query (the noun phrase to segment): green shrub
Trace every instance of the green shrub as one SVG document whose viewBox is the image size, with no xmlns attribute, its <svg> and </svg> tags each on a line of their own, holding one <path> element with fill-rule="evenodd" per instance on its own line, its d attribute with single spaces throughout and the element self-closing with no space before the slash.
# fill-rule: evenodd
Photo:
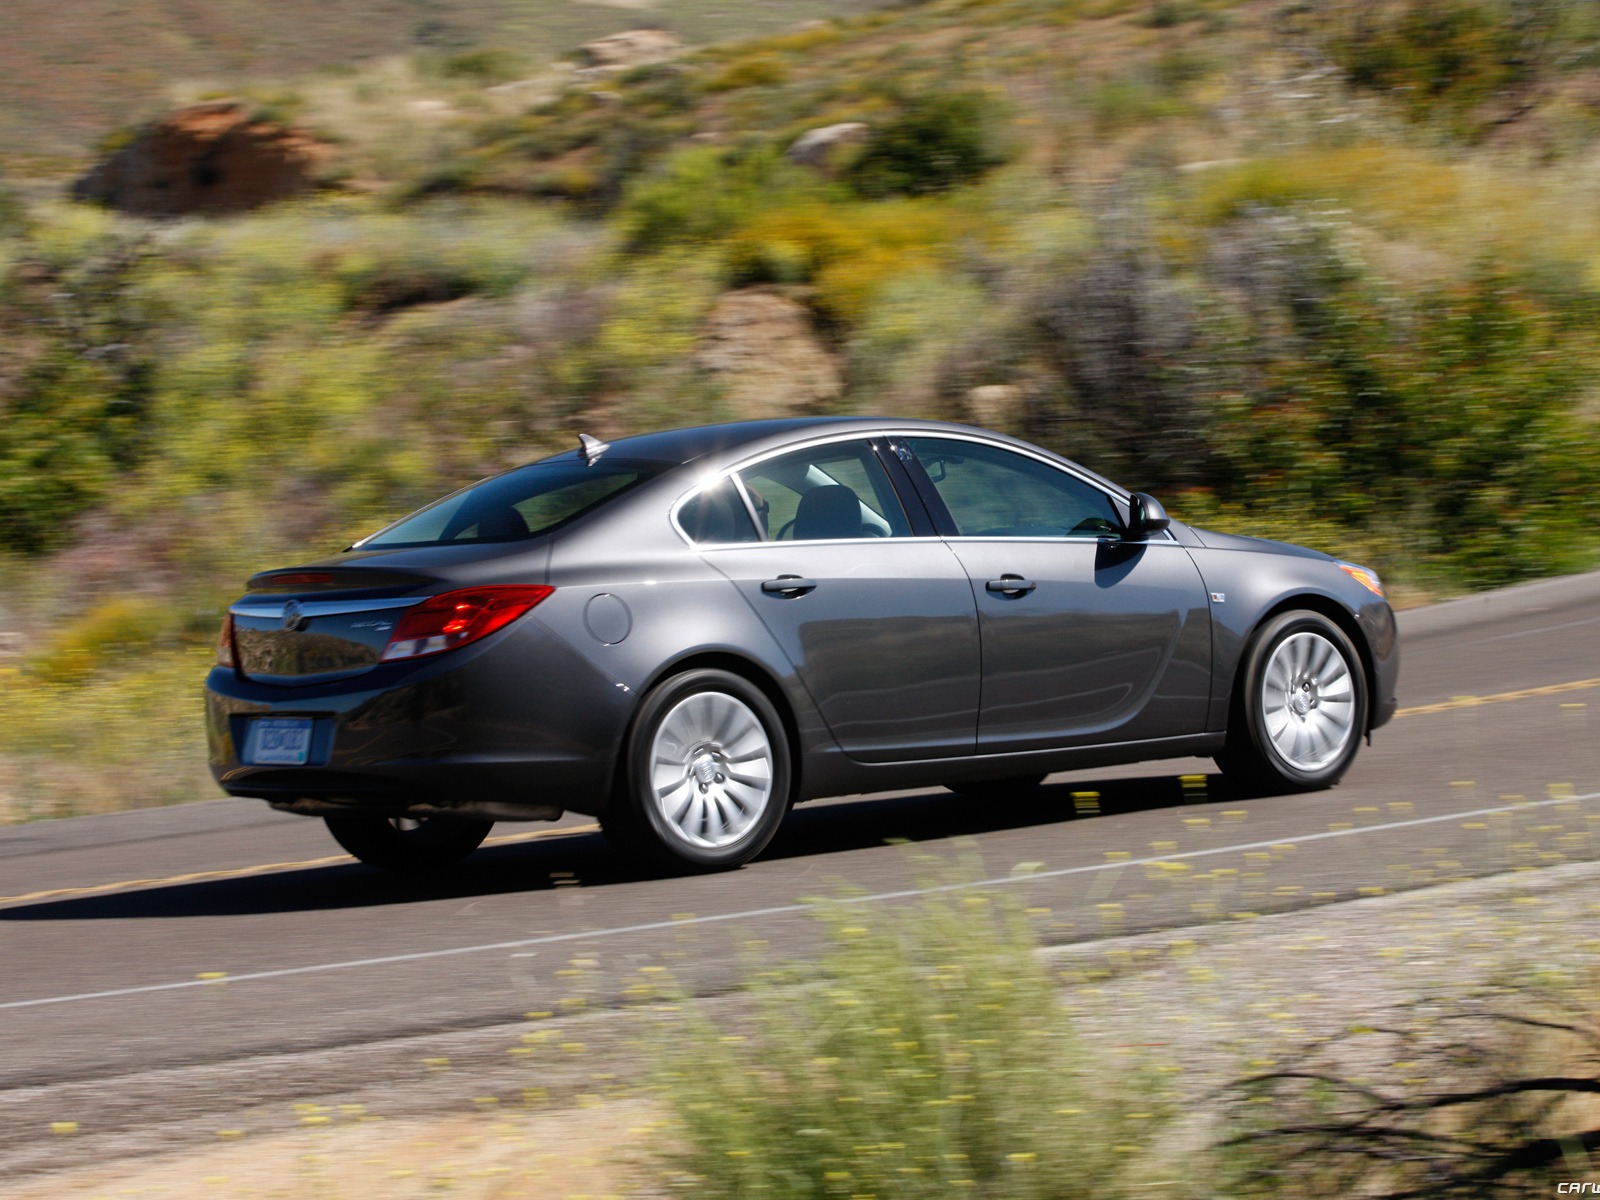
<svg viewBox="0 0 1600 1200">
<path fill-rule="evenodd" d="M 824 189 L 811 173 L 786 162 L 777 148 L 767 142 L 737 147 L 695 146 L 674 152 L 654 170 L 629 185 L 617 212 L 617 222 L 629 247 L 642 250 L 674 243 L 716 241 L 728 236 L 765 209 Z"/>
<path fill-rule="evenodd" d="M 245 95 L 250 104 L 250 120 L 257 122 L 267 122 L 279 124 L 292 124 L 300 119 L 305 110 L 305 97 L 297 91 L 284 88 L 253 89 Z"/>
<path fill-rule="evenodd" d="M 863 316 L 877 293 L 900 278 L 942 269 L 963 239 L 980 242 L 988 232 L 980 217 L 932 197 L 851 204 L 813 202 L 780 207 L 751 218 L 725 245 L 729 276 L 734 284 L 808 282 L 816 288 L 813 303 L 823 315 L 846 326 Z"/>
<path fill-rule="evenodd" d="M 1042 341 L 1041 352 L 1059 381 L 1060 403 L 1053 419 L 1035 432 L 1048 440 L 1066 440 L 1074 455 L 1136 488 L 1157 490 L 1205 482 L 1210 469 L 1207 435 L 1207 387 L 1216 373 L 1203 338 L 1198 291 L 1177 269 L 1153 232 L 1132 214 L 1120 213 L 1101 220 L 1099 244 L 1080 262 L 1064 270 L 1030 301 Z"/>
<path fill-rule="evenodd" d="M 1164 120 L 1182 112 L 1182 107 L 1166 87 L 1146 77 L 1146 73 L 1141 71 L 1128 73 L 1102 81 L 1091 92 L 1088 103 L 1096 128 L 1103 133 L 1113 133 L 1142 124 Z"/>
<path fill-rule="evenodd" d="M 23 234 L 28 230 L 29 218 L 26 206 L 13 190 L 5 185 L 3 174 L 0 174 L 0 237 Z M 0 260 L 0 270 L 3 270 L 3 260 Z"/>
<path fill-rule="evenodd" d="M 621 76 L 618 82 L 623 86 L 622 101 L 629 110 L 653 117 L 675 116 L 691 112 L 702 97 L 705 87 L 699 75 L 675 63 L 661 63 L 637 67 Z"/>
<path fill-rule="evenodd" d="M 1390 95 L 1412 121 L 1439 117 L 1463 132 L 1476 132 L 1490 117 L 1473 111 L 1499 96 L 1544 83 L 1594 54 L 1596 29 L 1593 5 L 1567 0 L 1382 0 L 1333 9 L 1323 23 L 1325 45 L 1354 87 Z"/>
<path fill-rule="evenodd" d="M 953 1195 L 1012 1200 L 1110 1200 L 1140 1194 L 1140 1180 L 1172 1105 L 1155 1072 L 1135 1057 L 1112 1062 L 1080 1041 L 1058 998 L 1057 985 L 1035 956 L 1036 943 L 1019 906 L 998 896 L 941 897 L 902 917 L 841 906 L 826 910 L 832 945 L 815 967 L 761 973 L 754 986 L 758 1014 L 747 1036 L 702 1016 L 672 1025 L 660 1084 L 674 1114 L 673 1181 L 698 1197 L 816 1198 L 866 1196 L 945 1199 Z"/>
<path fill-rule="evenodd" d="M 145 451 L 154 362 L 150 328 L 153 316 L 142 294 L 150 254 L 146 241 L 94 210 L 46 210 L 11 249 L 15 256 L 0 305 L 0 332 L 10 326 L 16 348 L 0 381 L 0 549 L 33 553 L 57 548 L 71 539 L 75 517 L 109 495 L 117 473 L 134 465 Z"/>
<path fill-rule="evenodd" d="M 1457 578 L 1482 587 L 1540 575 L 1556 562 L 1577 570 L 1594 550 L 1582 528 L 1598 508 L 1589 480 L 1600 470 L 1594 424 L 1578 407 L 1595 380 L 1587 333 L 1564 329 L 1501 272 L 1486 269 L 1465 282 L 1440 286 L 1404 299 L 1383 294 L 1362 276 L 1297 275 L 1286 314 L 1294 338 L 1243 381 L 1242 391 L 1217 395 L 1209 436 L 1223 498 L 1316 513 L 1374 537 L 1404 543 L 1411 558 L 1446 563 Z"/>
<path fill-rule="evenodd" d="M 183 615 L 169 602 L 151 598 L 121 597 L 102 602 L 55 632 L 45 649 L 27 659 L 27 674 L 50 683 L 81 683 L 99 670 L 145 653 L 172 636 Z"/>
<path fill-rule="evenodd" d="M 17 668 L 0 667 L 0 689 L 6 694 L 6 720 L 0 723 L 0 823 L 179 803 L 217 794 L 206 766 L 203 701 L 198 687 L 215 652 L 209 636 L 204 644 L 127 656 L 96 675 L 57 681 L 21 673 Z"/>
<path fill-rule="evenodd" d="M 439 67 L 440 74 L 449 79 L 460 79 L 484 87 L 508 82 L 521 78 L 528 73 L 528 65 L 524 56 L 508 50 L 496 48 L 484 48 L 444 58 Z"/>
<path fill-rule="evenodd" d="M 1197 19 L 1201 14 L 1194 5 L 1181 0 L 1154 0 L 1142 23 L 1151 28 L 1160 29 L 1173 28 L 1191 20 Z"/>
<path fill-rule="evenodd" d="M 755 54 L 732 61 L 724 66 L 707 80 L 706 87 L 710 92 L 723 92 L 753 87 L 770 87 L 786 82 L 791 76 L 790 68 L 781 58 L 770 54 Z"/>
<path fill-rule="evenodd" d="M 976 181 L 1011 157 L 997 130 L 1001 117 L 1001 106 L 985 91 L 963 91 L 919 96 L 906 104 L 901 114 L 876 129 L 845 177 L 859 194 L 867 198 L 938 193 Z"/>
<path fill-rule="evenodd" d="M 46 366 L 25 381 L 26 395 L 10 402 L 0 423 L 0 549 L 36 553 L 58 548 L 71 542 L 74 518 L 110 495 L 117 473 L 103 433 L 106 384 L 91 364 L 64 362 Z"/>
</svg>

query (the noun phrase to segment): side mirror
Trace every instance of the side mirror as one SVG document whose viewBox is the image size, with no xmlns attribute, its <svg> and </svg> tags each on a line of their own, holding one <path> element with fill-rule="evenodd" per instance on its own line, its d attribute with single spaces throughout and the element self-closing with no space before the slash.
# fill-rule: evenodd
<svg viewBox="0 0 1600 1200">
<path fill-rule="evenodd" d="M 1159 501 L 1146 493 L 1134 493 L 1130 499 L 1130 515 L 1126 538 L 1132 541 L 1143 541 L 1154 535 L 1167 530 L 1170 524 L 1170 518 Z"/>
</svg>

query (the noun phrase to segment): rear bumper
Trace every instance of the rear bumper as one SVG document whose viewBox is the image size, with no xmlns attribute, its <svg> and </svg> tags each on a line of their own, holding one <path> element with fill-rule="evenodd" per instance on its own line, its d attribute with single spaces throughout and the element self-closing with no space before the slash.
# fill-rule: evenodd
<svg viewBox="0 0 1600 1200">
<path fill-rule="evenodd" d="M 258 683 L 228 668 L 213 668 L 205 686 L 210 767 L 220 786 L 231 795 L 261 798 L 290 811 L 313 813 L 359 809 L 421 815 L 450 812 L 501 819 L 550 819 L 562 809 L 595 814 L 605 808 L 613 766 L 632 708 L 632 696 L 555 637 L 534 627 L 508 645 L 496 639 L 436 659 L 380 665 L 358 678 L 318 685 L 290 687 Z M 268 717 L 309 717 L 315 722 L 309 760 L 304 766 L 250 765 L 240 760 L 250 722 Z"/>
</svg>

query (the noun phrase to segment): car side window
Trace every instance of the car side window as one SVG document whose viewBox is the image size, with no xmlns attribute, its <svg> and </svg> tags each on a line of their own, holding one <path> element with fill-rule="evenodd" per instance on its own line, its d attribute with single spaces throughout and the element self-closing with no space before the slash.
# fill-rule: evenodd
<svg viewBox="0 0 1600 1200">
<path fill-rule="evenodd" d="M 909 524 L 885 470 L 866 440 L 823 444 L 768 459 L 738 474 L 770 540 L 795 541 L 871 537 L 897 537 L 909 535 Z"/>
<path fill-rule="evenodd" d="M 951 439 L 911 437 L 905 440 L 922 464 L 951 515 L 960 536 L 1036 538 L 1096 538 L 1120 533 L 1124 526 L 1109 495 L 1071 474 L 1034 458 L 997 447 Z"/>
<path fill-rule="evenodd" d="M 726 478 L 706 488 L 683 504 L 678 513 L 679 522 L 686 535 L 698 545 L 758 542 L 762 539 L 732 479 Z"/>
</svg>

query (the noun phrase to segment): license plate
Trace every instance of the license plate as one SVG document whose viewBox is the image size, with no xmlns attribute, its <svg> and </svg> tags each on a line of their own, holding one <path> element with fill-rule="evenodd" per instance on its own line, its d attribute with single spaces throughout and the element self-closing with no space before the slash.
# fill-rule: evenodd
<svg viewBox="0 0 1600 1200">
<path fill-rule="evenodd" d="M 262 718 L 251 723 L 244 759 L 248 765 L 305 765 L 309 759 L 314 721 L 310 718 Z"/>
</svg>

